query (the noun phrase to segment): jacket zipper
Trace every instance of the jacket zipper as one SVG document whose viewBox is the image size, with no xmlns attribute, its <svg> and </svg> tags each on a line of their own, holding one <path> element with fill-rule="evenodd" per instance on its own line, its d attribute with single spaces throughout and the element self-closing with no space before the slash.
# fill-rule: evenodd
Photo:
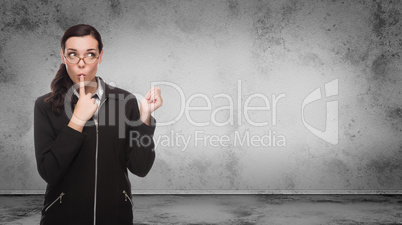
<svg viewBox="0 0 402 225">
<path fill-rule="evenodd" d="M 94 225 L 96 225 L 96 206 L 97 200 L 96 202 L 97 196 L 97 181 L 98 163 L 98 121 L 96 120 L 94 120 L 96 128 L 96 146 L 95 163 L 95 179 L 94 196 Z M 103 101 L 101 102 L 98 111 L 98 116 L 99 114 L 100 108 L 107 99 L 107 98 Z"/>
<path fill-rule="evenodd" d="M 132 206 L 133 206 L 133 204 L 131 198 L 130 198 L 125 190 L 123 190 L 123 194 L 125 195 L 125 201 L 127 201 L 127 198 L 129 200 Z"/>
<path fill-rule="evenodd" d="M 66 193 L 62 192 L 57 199 L 52 202 L 45 210 L 46 211 L 60 199 L 60 205 L 62 202 L 62 198 L 65 194 Z"/>
</svg>

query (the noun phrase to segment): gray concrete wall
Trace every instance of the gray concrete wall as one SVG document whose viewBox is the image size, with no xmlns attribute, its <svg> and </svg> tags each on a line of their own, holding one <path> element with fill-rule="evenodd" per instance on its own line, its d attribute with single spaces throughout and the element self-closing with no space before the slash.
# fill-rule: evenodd
<svg viewBox="0 0 402 225">
<path fill-rule="evenodd" d="M 130 91 L 138 97 L 145 94 L 152 84 L 161 87 L 164 105 L 153 114 L 159 123 L 155 135 L 157 157 L 153 168 L 146 178 L 131 177 L 134 192 L 158 193 L 163 192 L 187 193 L 194 192 L 294 192 L 389 191 L 402 189 L 402 101 L 401 52 L 402 46 L 401 21 L 402 3 L 398 1 L 240 1 L 233 0 L 221 1 L 73 1 L 20 1 L 2 0 L 0 10 L 0 92 L 1 96 L 0 121 L 0 192 L 6 193 L 43 191 L 46 184 L 37 173 L 33 144 L 33 107 L 35 98 L 50 91 L 50 84 L 61 62 L 59 55 L 60 39 L 66 28 L 79 23 L 91 24 L 99 30 L 104 42 L 104 57 L 97 74 L 107 82 Z M 206 110 L 194 110 L 194 106 L 202 106 Z M 190 141 L 186 147 L 183 143 L 183 138 Z M 249 106 L 258 107 L 252 112 Z M 210 123 L 205 126 L 197 123 Z"/>
</svg>

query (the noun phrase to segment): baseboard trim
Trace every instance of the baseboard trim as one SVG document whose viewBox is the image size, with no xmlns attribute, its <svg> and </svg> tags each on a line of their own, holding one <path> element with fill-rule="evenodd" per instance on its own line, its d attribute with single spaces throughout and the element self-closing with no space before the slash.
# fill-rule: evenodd
<svg viewBox="0 0 402 225">
<path fill-rule="evenodd" d="M 246 194 L 256 195 L 254 194 L 283 194 L 287 195 L 298 194 L 355 194 L 364 194 L 369 195 L 373 194 L 378 195 L 398 195 L 402 194 L 402 190 L 220 190 L 157 190 L 152 189 L 148 190 L 142 190 L 134 189 L 131 194 L 138 195 L 201 195 L 205 194 L 209 195 L 220 194 L 226 195 L 225 194 L 233 195 Z M 0 195 L 43 195 L 45 192 L 45 190 L 0 190 Z"/>
</svg>

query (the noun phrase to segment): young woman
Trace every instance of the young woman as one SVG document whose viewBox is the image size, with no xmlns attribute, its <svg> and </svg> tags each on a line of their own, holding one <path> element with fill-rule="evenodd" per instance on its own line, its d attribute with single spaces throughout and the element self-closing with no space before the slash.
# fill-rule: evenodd
<svg viewBox="0 0 402 225">
<path fill-rule="evenodd" d="M 143 177 L 147 175 L 153 165 L 155 157 L 153 137 L 156 121 L 150 114 L 162 105 L 162 100 L 159 87 L 152 87 L 138 106 L 136 97 L 128 91 L 108 85 L 102 78 L 96 75 L 98 66 L 101 62 L 103 54 L 101 36 L 95 28 L 89 25 L 80 24 L 71 27 L 66 30 L 61 40 L 61 48 L 60 55 L 63 62 L 51 83 L 51 92 L 38 97 L 35 102 L 34 113 L 34 135 L 35 149 L 38 172 L 47 183 L 40 224 L 45 225 L 49 224 L 100 225 L 133 224 L 133 218 L 131 192 L 131 186 L 128 176 L 128 170 L 138 176 Z"/>
</svg>

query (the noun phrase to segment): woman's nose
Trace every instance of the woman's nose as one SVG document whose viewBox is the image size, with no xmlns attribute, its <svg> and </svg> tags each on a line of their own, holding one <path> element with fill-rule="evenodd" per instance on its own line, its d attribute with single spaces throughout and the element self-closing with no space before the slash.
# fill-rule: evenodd
<svg viewBox="0 0 402 225">
<path fill-rule="evenodd" d="M 78 61 L 78 66 L 81 68 L 85 67 L 85 63 L 83 59 L 80 59 L 79 63 Z"/>
</svg>

